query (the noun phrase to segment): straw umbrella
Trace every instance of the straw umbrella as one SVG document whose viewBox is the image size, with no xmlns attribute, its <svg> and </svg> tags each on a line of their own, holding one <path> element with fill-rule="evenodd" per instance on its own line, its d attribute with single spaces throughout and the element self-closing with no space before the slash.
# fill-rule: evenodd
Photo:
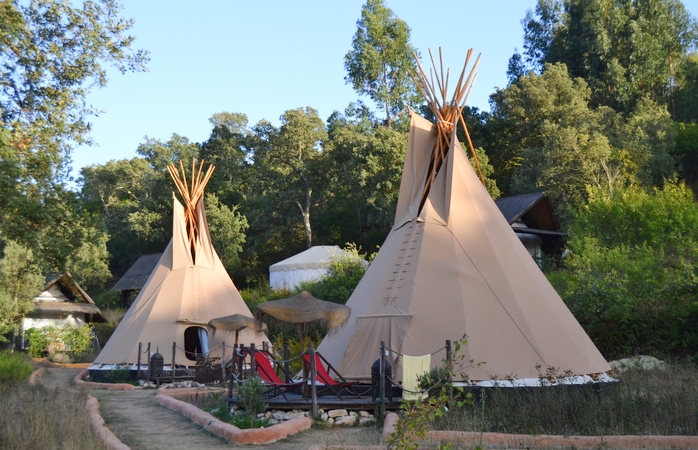
<svg viewBox="0 0 698 450">
<path fill-rule="evenodd" d="M 349 318 L 352 309 L 348 306 L 317 299 L 308 292 L 304 291 L 294 296 L 283 299 L 264 302 L 257 305 L 254 310 L 254 316 L 259 320 L 268 315 L 280 321 L 299 324 L 301 348 L 305 349 L 306 333 L 307 324 L 319 323 L 330 332 L 342 326 Z"/>
<path fill-rule="evenodd" d="M 257 320 L 251 317 L 240 314 L 235 314 L 227 316 L 212 319 L 208 322 L 207 327 L 210 334 L 214 336 L 217 331 L 235 332 L 235 344 L 237 347 L 238 341 L 238 337 L 239 331 L 248 328 L 254 331 L 261 332 L 267 332 L 268 328 L 266 323 Z"/>
</svg>

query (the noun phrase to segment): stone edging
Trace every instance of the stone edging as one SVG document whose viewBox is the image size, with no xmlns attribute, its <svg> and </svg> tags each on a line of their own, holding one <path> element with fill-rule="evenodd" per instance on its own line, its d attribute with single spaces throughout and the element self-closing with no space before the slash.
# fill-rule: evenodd
<svg viewBox="0 0 698 450">
<path fill-rule="evenodd" d="M 194 388 L 186 389 L 172 390 L 159 389 L 153 400 L 162 406 L 179 412 L 207 430 L 221 437 L 227 441 L 242 444 L 263 444 L 272 443 L 303 430 L 309 429 L 312 424 L 312 419 L 305 417 L 293 419 L 274 425 L 268 428 L 241 429 L 217 419 L 210 414 L 189 403 L 179 400 L 173 397 L 190 397 L 202 392 L 201 389 Z"/>
<path fill-rule="evenodd" d="M 572 436 L 550 435 L 536 435 L 447 431 L 429 431 L 427 439 L 434 442 L 439 442 L 443 441 L 490 445 L 505 446 L 513 448 L 546 447 L 583 448 L 626 448 L 661 449 L 665 448 L 688 449 L 698 449 L 698 436 L 659 436 L 645 435 L 601 436 Z M 386 415 L 382 438 L 385 443 L 393 431 L 398 418 L 397 413 L 391 412 Z"/>
</svg>

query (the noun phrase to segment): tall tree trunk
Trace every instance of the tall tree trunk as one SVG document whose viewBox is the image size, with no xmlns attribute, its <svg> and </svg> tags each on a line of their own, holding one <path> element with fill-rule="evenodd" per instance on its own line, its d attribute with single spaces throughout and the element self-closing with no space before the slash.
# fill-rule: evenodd
<svg viewBox="0 0 698 450">
<path fill-rule="evenodd" d="M 306 237 L 306 242 L 307 248 L 312 247 L 312 233 L 310 219 L 310 211 L 311 203 L 312 189 L 307 189 L 305 197 L 305 207 L 300 202 L 296 202 L 301 211 Z"/>
</svg>

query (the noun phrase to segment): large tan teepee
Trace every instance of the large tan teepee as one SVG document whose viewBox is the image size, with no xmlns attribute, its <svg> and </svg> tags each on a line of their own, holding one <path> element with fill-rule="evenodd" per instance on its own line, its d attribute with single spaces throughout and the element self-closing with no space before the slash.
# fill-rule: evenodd
<svg viewBox="0 0 698 450">
<path fill-rule="evenodd" d="M 610 367 L 552 287 L 504 218 L 470 165 L 456 137 L 454 123 L 460 119 L 460 111 L 473 73 L 465 80 L 462 74 L 452 102 L 445 99 L 447 79 L 436 77 L 444 101 L 438 101 L 422 71 L 421 86 L 439 122 L 435 125 L 413 113 L 409 138 L 394 225 L 375 259 L 347 303 L 352 310 L 351 316 L 344 328 L 325 338 L 318 349 L 347 379 L 369 379 L 371 366 L 379 357 L 380 342 L 405 355 L 420 356 L 436 351 L 448 340 L 456 341 L 467 333 L 469 343 L 462 350 L 466 359 L 485 365 L 465 368 L 469 380 L 490 380 L 493 376 L 531 379 L 550 367 L 580 375 L 607 372 Z M 401 380 L 401 361 L 398 357 L 393 368 L 394 379 Z M 442 355 L 431 359 L 432 368 L 440 365 Z"/>
<path fill-rule="evenodd" d="M 177 348 L 175 359 L 177 364 L 194 365 L 195 354 L 185 354 L 184 349 L 188 351 L 205 352 L 207 346 L 211 356 L 221 356 L 221 343 L 228 337 L 226 344 L 233 345 L 234 338 L 221 332 L 209 337 L 206 331 L 208 322 L 212 319 L 235 314 L 252 315 L 225 269 L 212 244 L 203 204 L 203 189 L 212 172 L 212 165 L 204 176 L 201 163 L 197 174 L 193 165 L 191 184 L 186 183 L 183 166 L 181 178 L 172 165 L 170 171 L 186 204 L 186 208 L 173 196 L 173 236 L 156 267 L 125 316 L 101 352 L 95 360 L 95 364 L 137 363 L 139 342 L 143 344 L 143 351 L 150 342 L 153 353 L 158 349 L 168 363 L 171 359 L 173 342 Z M 255 342 L 258 346 L 268 340 L 264 333 L 246 329 L 239 332 L 239 342 L 247 344 Z M 142 355 L 141 360 L 146 363 L 147 355 Z"/>
</svg>

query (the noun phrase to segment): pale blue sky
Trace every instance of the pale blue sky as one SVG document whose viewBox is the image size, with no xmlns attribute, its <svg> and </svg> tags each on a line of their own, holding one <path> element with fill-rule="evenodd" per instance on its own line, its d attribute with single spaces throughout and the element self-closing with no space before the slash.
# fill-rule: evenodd
<svg viewBox="0 0 698 450">
<path fill-rule="evenodd" d="M 121 75 L 113 70 L 107 87 L 90 93 L 87 101 L 104 112 L 91 120 L 95 146 L 77 148 L 73 154 L 73 172 L 76 177 L 81 167 L 136 156 L 136 149 L 146 136 L 166 142 L 174 132 L 196 142 L 206 141 L 212 129 L 208 119 L 215 113 L 225 111 L 246 113 L 251 126 L 264 118 L 278 125 L 278 117 L 286 110 L 308 106 L 315 108 L 325 121 L 335 110 L 343 111 L 348 104 L 360 98 L 345 81 L 344 55 L 349 51 L 364 0 L 272 0 L 268 1 L 210 0 L 195 2 L 180 0 L 124 0 L 124 16 L 134 19 L 135 47 L 151 51 L 150 72 Z M 505 87 L 507 62 L 516 48 L 522 50 L 522 28 L 520 22 L 527 10 L 535 7 L 536 0 L 433 0 L 429 3 L 406 0 L 386 0 L 386 5 L 411 27 L 411 42 L 421 53 L 424 62 L 430 47 L 436 54 L 442 46 L 445 64 L 459 73 L 469 47 L 483 54 L 478 70 L 479 76 L 468 102 L 472 106 L 489 110 L 488 99 L 495 87 Z M 694 16 L 698 13 L 698 0 L 684 0 L 684 4 Z"/>
</svg>

